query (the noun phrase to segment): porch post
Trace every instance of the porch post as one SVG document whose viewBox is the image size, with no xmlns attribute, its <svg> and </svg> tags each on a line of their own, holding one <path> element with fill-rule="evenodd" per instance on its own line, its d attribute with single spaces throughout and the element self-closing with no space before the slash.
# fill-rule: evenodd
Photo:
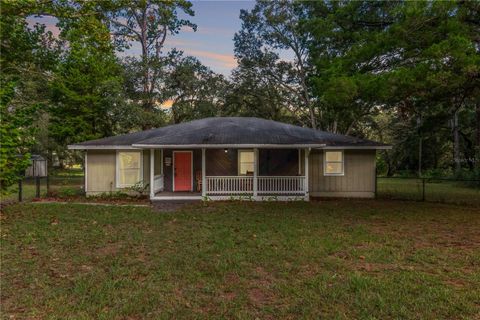
<svg viewBox="0 0 480 320">
<path fill-rule="evenodd" d="M 204 148 L 202 148 L 202 196 L 205 200 L 206 195 L 206 191 L 207 187 L 206 182 L 206 149 Z"/>
<path fill-rule="evenodd" d="M 254 167 L 253 186 L 253 195 L 255 199 L 258 195 L 258 148 L 254 148 Z"/>
<path fill-rule="evenodd" d="M 304 177 L 305 175 L 304 181 L 305 199 L 307 201 L 309 201 L 309 158 L 310 148 L 306 149 L 305 150 L 305 155 L 304 160 L 305 158 L 304 169 Z"/>
<path fill-rule="evenodd" d="M 164 186 L 165 180 L 164 173 L 163 160 L 164 148 L 160 149 L 160 169 L 161 181 L 160 190 L 163 191 L 164 191 Z"/>
<path fill-rule="evenodd" d="M 154 187 L 154 149 L 150 149 L 150 199 L 151 199 L 155 196 Z"/>
</svg>

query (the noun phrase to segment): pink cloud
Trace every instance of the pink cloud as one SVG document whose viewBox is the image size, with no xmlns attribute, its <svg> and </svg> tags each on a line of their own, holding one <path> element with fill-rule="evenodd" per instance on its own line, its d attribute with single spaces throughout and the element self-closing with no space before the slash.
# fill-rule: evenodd
<svg viewBox="0 0 480 320">
<path fill-rule="evenodd" d="M 202 50 L 190 49 L 188 53 L 198 57 L 202 57 L 211 60 L 219 62 L 223 67 L 234 68 L 238 65 L 237 64 L 235 57 L 231 54 L 222 54 L 209 51 Z"/>
<path fill-rule="evenodd" d="M 29 28 L 33 29 L 36 24 L 41 24 L 45 25 L 46 32 L 50 31 L 55 38 L 58 38 L 60 33 L 60 29 L 56 26 L 56 24 L 58 20 L 55 18 L 47 16 L 43 16 L 37 17 L 31 16 L 27 18 L 27 21 Z"/>
</svg>

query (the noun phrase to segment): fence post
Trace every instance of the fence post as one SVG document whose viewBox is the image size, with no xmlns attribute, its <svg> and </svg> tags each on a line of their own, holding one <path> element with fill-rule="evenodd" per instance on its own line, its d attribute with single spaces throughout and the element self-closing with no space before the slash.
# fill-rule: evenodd
<svg viewBox="0 0 480 320">
<path fill-rule="evenodd" d="M 375 174 L 374 189 L 374 198 L 377 199 L 377 191 L 378 185 L 377 185 L 378 183 L 377 168 L 375 168 Z"/>
<path fill-rule="evenodd" d="M 422 178 L 422 200 L 424 203 L 425 199 L 425 178 Z"/>
<path fill-rule="evenodd" d="M 49 176 L 47 173 L 46 179 L 46 183 L 47 195 L 51 194 L 50 193 L 50 183 Z"/>
<path fill-rule="evenodd" d="M 35 177 L 36 185 L 36 198 L 40 198 L 40 177 L 38 176 Z"/>
<path fill-rule="evenodd" d="M 22 179 L 19 179 L 18 182 L 18 201 L 21 202 L 22 202 L 23 199 L 22 190 L 23 192 L 22 187 Z"/>
</svg>

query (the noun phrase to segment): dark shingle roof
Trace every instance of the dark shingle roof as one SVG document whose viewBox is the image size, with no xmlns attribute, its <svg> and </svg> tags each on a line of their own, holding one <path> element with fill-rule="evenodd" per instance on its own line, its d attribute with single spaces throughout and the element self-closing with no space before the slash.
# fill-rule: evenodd
<svg viewBox="0 0 480 320">
<path fill-rule="evenodd" d="M 265 119 L 240 117 L 218 117 L 214 118 L 207 118 L 145 131 L 83 142 L 69 147 L 77 149 L 84 147 L 119 146 L 146 146 L 203 145 L 300 145 L 350 147 L 387 147 L 386 145 L 373 141 L 306 128 Z"/>
</svg>

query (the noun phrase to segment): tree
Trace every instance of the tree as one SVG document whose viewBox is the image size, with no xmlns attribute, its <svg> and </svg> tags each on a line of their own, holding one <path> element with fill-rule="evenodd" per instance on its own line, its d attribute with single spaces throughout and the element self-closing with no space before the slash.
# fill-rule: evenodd
<svg viewBox="0 0 480 320">
<path fill-rule="evenodd" d="M 27 139 L 28 135 L 32 133 L 29 129 L 32 119 L 27 115 L 23 114 L 24 110 L 9 110 L 9 104 L 13 98 L 15 85 L 12 81 L 11 83 L 2 83 L 2 89 L 0 89 L 0 115 L 1 119 L 0 126 L 0 135 L 2 138 L 0 149 L 0 194 L 7 192 L 8 187 L 14 184 L 21 176 L 30 163 L 29 146 L 33 143 Z"/>
<path fill-rule="evenodd" d="M 350 122 L 354 124 L 356 133 L 365 131 L 364 121 L 379 109 L 384 110 L 393 109 L 394 121 L 400 121 L 406 130 L 402 131 L 404 137 L 416 137 L 416 139 L 405 139 L 395 146 L 406 151 L 410 159 L 417 159 L 417 168 L 421 174 L 422 164 L 425 160 L 425 142 L 432 138 L 430 132 L 437 132 L 437 146 L 450 143 L 443 133 L 448 130 L 449 118 L 453 137 L 453 157 L 458 172 L 460 165 L 461 138 L 466 136 L 459 115 L 470 107 L 478 95 L 479 65 L 478 26 L 472 18 L 479 9 L 463 2 L 373 2 L 367 1 L 345 2 L 306 2 L 309 14 L 303 25 L 311 32 L 310 53 L 317 72 L 311 77 L 312 91 L 334 120 L 342 119 L 343 132 L 352 132 Z M 417 146 L 415 157 L 411 146 Z"/>
<path fill-rule="evenodd" d="M 252 11 L 241 10 L 242 29 L 235 36 L 235 54 L 240 65 L 234 74 L 238 79 L 246 78 L 262 85 L 264 89 L 274 89 L 269 96 L 279 98 L 279 94 L 287 92 L 283 99 L 282 105 L 287 105 L 290 113 L 297 117 L 297 122 L 305 124 L 313 128 L 317 128 L 317 114 L 315 103 L 311 96 L 307 81 L 308 76 L 311 71 L 311 66 L 308 59 L 308 35 L 298 28 L 300 21 L 305 18 L 305 11 L 302 5 L 288 1 L 258 1 Z M 260 100 L 251 105 L 255 108 L 263 107 Z M 290 55 L 292 59 L 281 59 L 282 55 Z M 281 90 L 275 90 L 274 87 L 281 87 Z"/>
<path fill-rule="evenodd" d="M 178 123 L 195 119 L 218 116 L 223 106 L 228 83 L 223 76 L 215 73 L 194 57 L 188 56 L 184 56 L 180 53 L 176 52 L 172 52 L 171 61 L 165 73 L 165 78 L 160 81 L 163 83 L 158 85 L 161 90 L 163 99 L 171 102 L 171 111 L 174 123 Z"/>
<path fill-rule="evenodd" d="M 125 101 L 122 91 L 123 84 L 121 64 L 115 55 L 114 48 L 110 40 L 109 31 L 101 21 L 98 15 L 90 14 L 75 19 L 63 18 L 59 22 L 62 29 L 60 37 L 68 43 L 68 48 L 63 56 L 51 85 L 51 100 L 49 134 L 57 146 L 59 157 L 63 159 L 65 155 L 65 149 L 67 145 L 81 141 L 109 136 L 119 131 L 117 120 L 119 113 L 124 115 Z"/>
<path fill-rule="evenodd" d="M 160 0 L 128 1 L 119 0 L 110 2 L 100 3 L 101 11 L 105 13 L 105 17 L 114 36 L 118 48 L 126 49 L 131 48 L 133 42 L 140 44 L 141 51 L 140 58 L 130 57 L 128 61 L 129 67 L 129 75 L 133 77 L 130 82 L 130 98 L 147 113 L 143 120 L 150 118 L 149 114 L 158 113 L 159 95 L 158 81 L 162 76 L 167 58 L 164 54 L 163 49 L 168 34 L 176 34 L 185 26 L 196 29 L 195 25 L 189 21 L 178 17 L 178 11 L 182 11 L 190 16 L 194 15 L 190 2 L 183 0 L 164 1 Z M 142 123 L 143 130 L 159 124 L 151 121 L 146 121 Z M 152 119 L 159 119 L 155 115 Z"/>
<path fill-rule="evenodd" d="M 31 147 L 35 142 L 35 132 L 34 121 L 40 109 L 44 107 L 47 102 L 46 91 L 49 73 L 55 61 L 55 47 L 51 35 L 45 32 L 45 28 L 37 25 L 33 29 L 29 29 L 24 18 L 18 15 L 18 9 L 15 5 L 5 4 L 2 8 L 2 14 L 0 18 L 1 55 L 0 60 L 0 134 L 1 138 L 0 157 L 0 193 L 5 192 L 8 187 L 15 183 L 22 174 L 29 163 L 29 152 Z"/>
</svg>

